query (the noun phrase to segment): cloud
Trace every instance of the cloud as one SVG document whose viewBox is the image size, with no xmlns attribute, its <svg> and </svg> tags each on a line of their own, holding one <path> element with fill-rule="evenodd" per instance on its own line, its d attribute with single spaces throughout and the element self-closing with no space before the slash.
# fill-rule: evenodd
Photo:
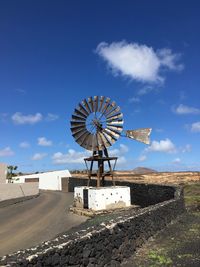
<svg viewBox="0 0 200 267">
<path fill-rule="evenodd" d="M 14 123 L 19 125 L 22 124 L 35 124 L 39 122 L 43 119 L 43 117 L 41 113 L 37 113 L 34 115 L 28 114 L 30 115 L 23 115 L 22 113 L 18 112 L 16 112 L 16 113 L 12 115 L 12 119 Z"/>
<path fill-rule="evenodd" d="M 171 110 L 175 111 L 173 112 L 179 115 L 188 114 L 200 114 L 200 109 L 192 107 L 187 106 L 182 104 L 179 105 L 179 106 L 174 109 L 174 108 Z"/>
<path fill-rule="evenodd" d="M 147 152 L 159 152 L 170 153 L 174 153 L 176 152 L 176 148 L 172 141 L 170 139 L 166 138 L 165 140 L 156 141 L 152 141 L 151 145 L 147 148 L 144 150 Z"/>
<path fill-rule="evenodd" d="M 64 154 L 61 152 L 57 152 L 53 154 L 52 159 L 54 164 L 62 165 L 63 164 L 68 164 L 72 163 L 75 164 L 79 164 L 84 162 L 84 158 L 91 156 L 91 152 L 89 151 L 78 152 L 73 149 L 69 149 L 67 153 L 65 154 Z M 119 157 L 118 162 L 120 164 L 126 162 L 126 160 L 124 156 L 123 155 L 128 152 L 128 147 L 125 145 L 121 144 L 120 143 L 119 148 L 113 149 L 110 150 L 109 153 L 110 156 L 114 156 Z"/>
<path fill-rule="evenodd" d="M 29 148 L 30 146 L 30 144 L 28 142 L 24 141 L 25 142 L 22 142 L 18 145 L 22 148 Z"/>
<path fill-rule="evenodd" d="M 60 117 L 58 115 L 50 113 L 48 113 L 46 119 L 48 121 L 54 121 L 58 119 Z"/>
<path fill-rule="evenodd" d="M 137 93 L 139 96 L 142 96 L 147 94 L 155 90 L 156 89 L 152 86 L 146 86 L 144 87 L 139 89 Z"/>
<path fill-rule="evenodd" d="M 191 132 L 200 132 L 200 121 L 198 122 L 196 122 L 191 125 Z"/>
<path fill-rule="evenodd" d="M 129 99 L 129 102 L 132 103 L 139 103 L 141 101 L 139 97 L 133 97 Z"/>
<path fill-rule="evenodd" d="M 145 155 L 141 155 L 138 159 L 139 162 L 142 162 L 146 160 L 147 158 L 147 156 Z"/>
<path fill-rule="evenodd" d="M 180 57 L 180 54 L 175 54 L 169 49 L 164 48 L 156 51 L 155 52 L 153 48 L 146 45 L 142 45 L 135 43 L 128 43 L 124 41 L 120 42 L 114 42 L 110 44 L 102 42 L 97 46 L 96 51 L 101 57 L 105 60 L 115 76 L 121 75 L 132 79 L 140 82 L 147 83 L 164 82 L 164 77 L 159 73 L 163 70 L 181 71 L 184 65 L 177 63 Z"/>
<path fill-rule="evenodd" d="M 41 160 L 47 156 L 47 153 L 35 153 L 32 158 L 32 160 Z"/>
<path fill-rule="evenodd" d="M 122 144 L 121 145 L 120 143 L 119 148 L 111 149 L 109 151 L 109 155 L 111 156 L 118 157 L 117 164 L 122 164 L 126 162 L 126 159 L 124 155 L 129 151 L 129 149 L 126 145 Z"/>
<path fill-rule="evenodd" d="M 46 137 L 39 137 L 38 140 L 38 145 L 41 146 L 52 146 L 52 141 L 51 140 L 47 140 Z"/>
<path fill-rule="evenodd" d="M 68 153 L 64 154 L 60 152 L 56 152 L 52 157 L 53 163 L 56 164 L 60 165 L 64 164 L 73 163 L 77 164 L 78 163 L 82 163 L 84 162 L 84 158 L 89 156 L 92 154 L 88 151 L 80 152 L 78 152 L 72 149 L 70 149 L 69 148 Z"/>
<path fill-rule="evenodd" d="M 4 157 L 13 156 L 15 154 L 9 146 L 7 147 L 3 148 L 5 149 L 0 150 L 0 157 Z"/>
<path fill-rule="evenodd" d="M 192 146 L 190 144 L 186 144 L 185 147 L 182 148 L 181 151 L 183 153 L 191 152 L 192 148 Z"/>
<path fill-rule="evenodd" d="M 173 161 L 173 163 L 178 164 L 182 161 L 181 160 L 180 158 L 175 158 Z"/>
</svg>

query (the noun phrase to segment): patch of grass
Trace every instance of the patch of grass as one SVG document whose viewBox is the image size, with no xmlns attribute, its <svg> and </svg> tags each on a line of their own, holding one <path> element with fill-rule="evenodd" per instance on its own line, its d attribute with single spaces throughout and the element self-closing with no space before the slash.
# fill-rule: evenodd
<svg viewBox="0 0 200 267">
<path fill-rule="evenodd" d="M 189 184 L 184 186 L 184 190 L 185 204 L 187 208 L 189 208 L 193 207 L 198 210 L 198 209 L 200 206 L 200 183 L 197 183 L 193 184 Z"/>
<path fill-rule="evenodd" d="M 150 261 L 150 265 L 151 267 L 162 266 L 171 266 L 172 262 L 171 258 L 167 256 L 161 252 L 160 253 L 157 251 L 151 250 L 148 255 L 148 257 Z"/>
</svg>

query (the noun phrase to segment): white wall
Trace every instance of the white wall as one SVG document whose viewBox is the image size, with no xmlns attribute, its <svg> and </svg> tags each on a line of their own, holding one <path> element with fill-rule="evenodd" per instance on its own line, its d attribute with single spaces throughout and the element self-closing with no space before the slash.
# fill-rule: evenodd
<svg viewBox="0 0 200 267">
<path fill-rule="evenodd" d="M 10 199 L 12 199 L 24 197 L 37 195 L 39 192 L 38 183 L 33 183 L 29 182 L 31 183 L 21 184 L 16 184 L 10 183 L 4 184 L 0 184 L 0 202 L 3 201 Z"/>
<path fill-rule="evenodd" d="M 62 190 L 61 179 L 63 177 L 71 177 L 71 175 L 69 171 L 67 170 L 63 170 L 59 171 L 55 171 L 42 173 L 28 175 L 18 176 L 14 177 L 15 179 L 14 183 L 24 183 L 25 181 L 25 179 L 35 178 L 39 178 L 39 189 L 50 190 Z M 15 180 L 18 179 L 18 181 Z"/>
</svg>

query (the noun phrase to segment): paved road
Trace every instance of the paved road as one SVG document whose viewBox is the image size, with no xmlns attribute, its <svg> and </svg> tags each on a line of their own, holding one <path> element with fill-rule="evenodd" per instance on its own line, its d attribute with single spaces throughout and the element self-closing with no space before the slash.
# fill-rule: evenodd
<svg viewBox="0 0 200 267">
<path fill-rule="evenodd" d="M 67 230 L 85 221 L 86 217 L 79 216 L 68 212 L 69 205 L 71 205 L 73 200 L 73 193 L 53 192 L 42 191 L 39 197 L 6 207 L 0 209 L 0 256 L 25 248 L 27 248 L 53 238 L 58 234 Z"/>
</svg>

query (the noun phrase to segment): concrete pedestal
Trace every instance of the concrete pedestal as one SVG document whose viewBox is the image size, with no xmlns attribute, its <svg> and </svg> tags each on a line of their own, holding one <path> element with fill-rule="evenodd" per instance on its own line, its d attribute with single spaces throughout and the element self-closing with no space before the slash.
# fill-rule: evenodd
<svg viewBox="0 0 200 267">
<path fill-rule="evenodd" d="M 90 209 L 97 211 L 100 210 L 104 210 L 120 208 L 127 207 L 131 206 L 130 195 L 130 188 L 126 186 L 121 186 L 99 187 L 90 187 L 82 186 L 80 187 L 75 187 L 74 194 L 74 203 L 75 207 L 79 208 Z"/>
</svg>

